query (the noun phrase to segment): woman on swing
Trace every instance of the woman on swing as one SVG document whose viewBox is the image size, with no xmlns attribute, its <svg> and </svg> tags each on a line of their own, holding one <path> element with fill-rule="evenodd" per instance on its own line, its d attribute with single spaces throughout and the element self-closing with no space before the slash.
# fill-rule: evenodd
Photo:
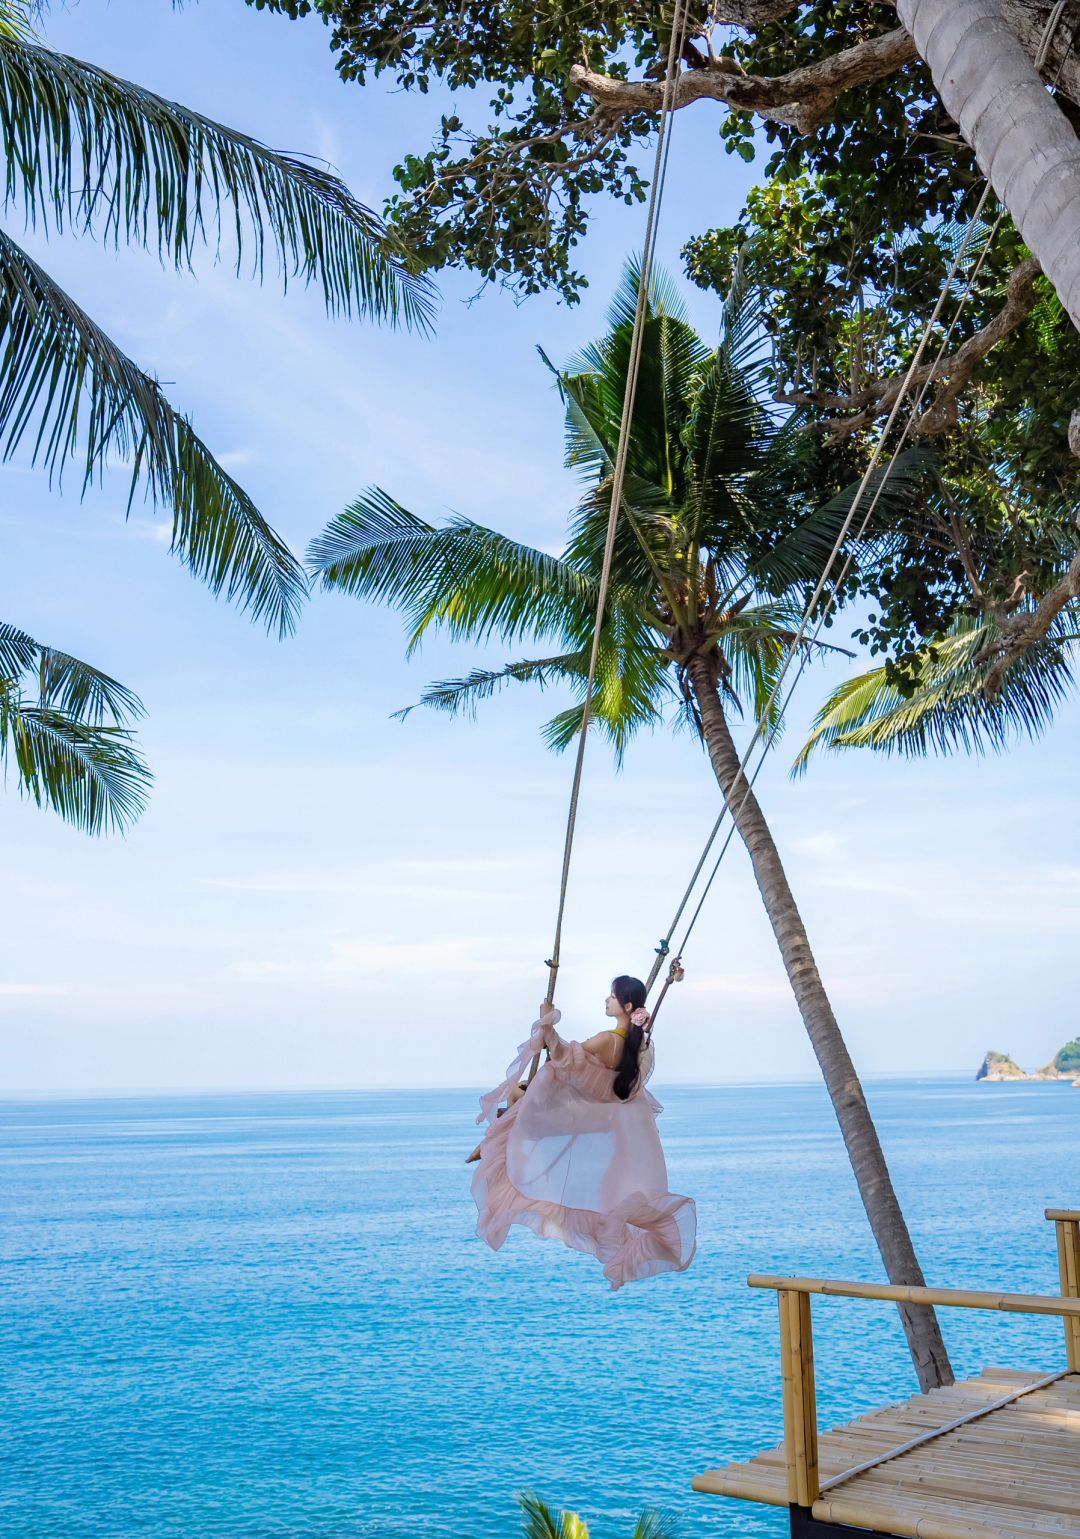
<svg viewBox="0 0 1080 1539">
<path fill-rule="evenodd" d="M 561 1013 L 546 1004 L 503 1083 L 482 1099 L 478 1121 L 490 1124 L 475 1157 L 480 1161 L 471 1186 L 479 1214 L 477 1234 L 498 1250 L 515 1223 L 597 1256 L 614 1290 L 631 1281 L 688 1267 L 695 1251 L 696 1213 L 692 1199 L 669 1193 L 665 1161 L 656 1125 L 660 1105 L 645 1087 L 654 1061 L 645 985 L 634 977 L 616 977 L 605 1006 L 613 1025 L 582 1043 L 564 1040 L 556 1029 Z M 546 1049 L 549 1056 L 526 1089 L 521 1080 L 532 1059 Z"/>
</svg>

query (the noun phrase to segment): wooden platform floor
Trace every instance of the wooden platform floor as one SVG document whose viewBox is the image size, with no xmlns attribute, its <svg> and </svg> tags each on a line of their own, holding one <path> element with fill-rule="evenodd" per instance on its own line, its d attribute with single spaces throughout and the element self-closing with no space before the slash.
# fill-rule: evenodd
<svg viewBox="0 0 1080 1539">
<path fill-rule="evenodd" d="M 811 1510 L 814 1519 L 918 1539 L 1080 1539 L 1080 1373 L 1069 1374 L 967 1424 L 828 1488 L 828 1483 L 852 1469 L 1045 1376 L 1021 1371 L 988 1369 L 978 1377 L 869 1414 L 820 1435 L 819 1453 L 822 1494 Z M 780 1506 L 788 1506 L 783 1445 L 743 1463 L 708 1472 L 692 1481 L 696 1490 Z"/>
</svg>

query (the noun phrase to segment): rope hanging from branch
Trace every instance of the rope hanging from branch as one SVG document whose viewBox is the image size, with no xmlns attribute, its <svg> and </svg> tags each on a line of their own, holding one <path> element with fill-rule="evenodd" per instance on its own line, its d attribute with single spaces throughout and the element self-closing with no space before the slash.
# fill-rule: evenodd
<svg viewBox="0 0 1080 1539">
<path fill-rule="evenodd" d="M 581 724 L 568 809 L 554 937 L 549 959 L 546 1002 L 553 1003 L 560 960 L 562 933 L 589 726 L 619 518 L 623 494 L 644 333 L 644 325 L 655 255 L 657 233 L 670 149 L 673 107 L 687 28 L 686 0 L 676 0 L 666 64 L 663 92 L 630 351 L 616 453 L 611 477 L 610 504 Z"/>
<path fill-rule="evenodd" d="M 806 607 L 797 632 L 788 646 L 783 665 L 739 764 L 736 781 L 745 783 L 742 798 L 733 811 L 728 797 L 707 839 L 669 927 L 659 945 L 646 985 L 651 991 L 671 950 L 671 943 L 727 815 L 731 811 L 732 823 L 651 1010 L 653 1023 L 672 985 L 684 977 L 683 955 L 732 840 L 740 817 L 804 671 L 809 653 L 819 638 L 889 478 L 904 447 L 940 361 L 945 353 L 1005 214 L 1000 212 L 965 282 L 949 326 L 939 346 L 934 364 L 922 381 L 915 402 L 863 516 L 854 541 L 829 592 L 812 637 L 807 640 L 807 632 L 860 504 L 869 486 L 886 441 L 915 378 L 932 331 L 944 307 L 991 191 L 987 183 L 944 279 L 935 307 L 925 324 L 919 342 L 827 562 Z M 766 734 L 766 724 L 793 661 L 801 648 L 801 662 L 780 709 Z M 746 767 L 764 732 L 765 738 L 755 770 L 747 780 Z"/>
<path fill-rule="evenodd" d="M 933 330 L 943 310 L 991 191 L 988 181 L 944 279 L 940 291 L 825 566 L 818 579 L 739 765 L 735 781 L 745 784 L 739 806 L 733 810 L 729 794 L 710 833 L 669 926 L 659 945 L 646 983 L 650 992 L 668 958 L 668 972 L 652 1011 L 653 1022 L 671 986 L 684 978 L 683 956 L 783 716 L 805 669 L 807 656 L 819 637 L 862 539 L 953 334 L 1005 213 L 1000 212 L 964 285 L 951 322 L 859 526 L 854 542 L 830 591 L 812 637 L 806 636 L 891 432 L 914 381 Z M 671 141 L 671 125 L 687 29 L 686 0 L 675 0 L 665 73 L 642 260 L 616 454 L 611 479 L 611 497 L 582 716 L 566 826 L 554 938 L 548 966 L 547 1004 L 554 1000 L 585 755 L 624 484 L 643 341 L 644 325 Z M 675 954 L 671 956 L 671 943 L 729 811 L 733 821 Z M 1057 0 L 1045 26 L 1038 61 L 1043 61 L 1067 0 Z M 801 654 L 800 665 L 772 727 L 765 729 L 796 654 Z M 746 766 L 764 735 L 761 753 L 752 775 L 747 779 Z M 535 1058 L 528 1074 L 530 1082 L 539 1064 Z"/>
</svg>

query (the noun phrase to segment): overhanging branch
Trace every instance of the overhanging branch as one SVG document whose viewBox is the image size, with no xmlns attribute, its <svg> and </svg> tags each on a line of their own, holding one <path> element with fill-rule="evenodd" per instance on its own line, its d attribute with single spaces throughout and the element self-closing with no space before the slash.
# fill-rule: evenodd
<svg viewBox="0 0 1080 1539">
<path fill-rule="evenodd" d="M 1058 615 L 1070 604 L 1080 599 L 1080 553 L 1077 553 L 1063 576 L 1037 603 L 1035 609 L 1001 621 L 1002 635 L 994 650 L 998 655 L 984 682 L 984 692 L 991 701 L 999 699 L 1007 672 L 1034 644 L 1045 639 Z"/>
<path fill-rule="evenodd" d="M 987 324 L 966 340 L 956 353 L 914 371 L 911 384 L 916 388 L 944 382 L 930 405 L 913 422 L 911 432 L 920 435 L 932 435 L 950 430 L 957 421 L 959 399 L 975 370 L 995 345 L 1029 317 L 1039 298 L 1036 281 L 1042 273 L 1038 262 L 1031 257 L 1018 265 L 1009 278 L 1004 305 Z M 809 425 L 813 430 L 825 433 L 833 444 L 864 428 L 891 409 L 904 387 L 906 374 L 875 382 L 856 394 L 843 396 L 814 392 L 794 392 L 776 395 L 778 403 L 851 413 L 846 416 L 825 418 Z"/>
<path fill-rule="evenodd" d="M 795 126 L 800 132 L 808 133 L 818 126 L 833 101 L 850 89 L 888 77 L 917 58 L 914 42 L 904 29 L 898 29 L 781 76 L 754 76 L 708 67 L 684 71 L 677 80 L 672 107 L 681 108 L 703 99 L 715 100 L 729 107 Z M 661 109 L 664 87 L 662 82 L 622 80 L 576 65 L 570 72 L 571 83 L 591 97 L 600 112 L 622 116 L 638 113 L 656 113 Z"/>
<path fill-rule="evenodd" d="M 751 76 L 704 63 L 683 73 L 677 85 L 673 107 L 680 108 L 701 100 L 712 100 L 733 109 L 792 125 L 804 134 L 815 131 L 836 99 L 850 89 L 886 78 L 918 58 L 914 43 L 904 28 L 897 29 L 780 76 Z M 663 83 L 649 80 L 628 81 L 577 65 L 570 72 L 570 82 L 591 97 L 600 111 L 618 115 L 660 112 L 663 95 Z M 1066 17 L 1059 20 L 1042 63 L 1043 77 L 1061 97 L 1080 104 L 1080 25 Z M 799 8 L 795 0 L 718 0 L 712 20 L 751 31 L 779 20 Z M 1049 0 L 1002 0 L 1003 13 L 1025 51 L 1034 59 L 1040 49 L 1052 6 Z M 883 8 L 894 8 L 895 0 L 882 0 Z"/>
</svg>

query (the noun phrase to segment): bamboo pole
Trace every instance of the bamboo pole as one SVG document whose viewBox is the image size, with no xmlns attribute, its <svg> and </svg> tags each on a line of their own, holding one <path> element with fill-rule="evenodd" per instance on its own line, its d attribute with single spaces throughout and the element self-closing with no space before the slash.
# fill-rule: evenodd
<svg viewBox="0 0 1080 1539">
<path fill-rule="evenodd" d="M 871 1502 L 833 1504 L 829 1497 L 819 1503 L 817 1517 L 820 1522 L 839 1522 L 846 1526 L 854 1525 L 880 1533 L 895 1532 L 894 1525 L 898 1515 L 895 1508 L 887 1504 L 875 1504 Z M 950 1515 L 939 1517 L 921 1512 L 918 1521 L 919 1539 L 1001 1539 L 1001 1529 L 973 1521 L 960 1520 Z"/>
<path fill-rule="evenodd" d="M 785 1439 L 785 1459 L 789 1502 L 805 1508 L 811 1508 L 820 1493 L 818 1458 L 816 1405 L 810 1301 L 808 1294 L 783 1290 L 778 1293 Z"/>
<path fill-rule="evenodd" d="M 1068 1216 L 1063 1212 L 1055 1220 L 1061 1292 L 1066 1297 L 1075 1299 L 1080 1298 L 1080 1215 Z M 1080 1318 L 1066 1318 L 1064 1322 L 1068 1368 L 1072 1372 L 1080 1372 Z"/>
<path fill-rule="evenodd" d="M 895 1285 L 760 1274 L 751 1274 L 746 1281 L 751 1287 L 809 1295 L 813 1294 L 890 1302 L 984 1309 L 999 1312 L 1056 1316 L 1080 1321 L 1080 1297 L 1061 1297 L 936 1288 L 908 1285 Z"/>
</svg>

